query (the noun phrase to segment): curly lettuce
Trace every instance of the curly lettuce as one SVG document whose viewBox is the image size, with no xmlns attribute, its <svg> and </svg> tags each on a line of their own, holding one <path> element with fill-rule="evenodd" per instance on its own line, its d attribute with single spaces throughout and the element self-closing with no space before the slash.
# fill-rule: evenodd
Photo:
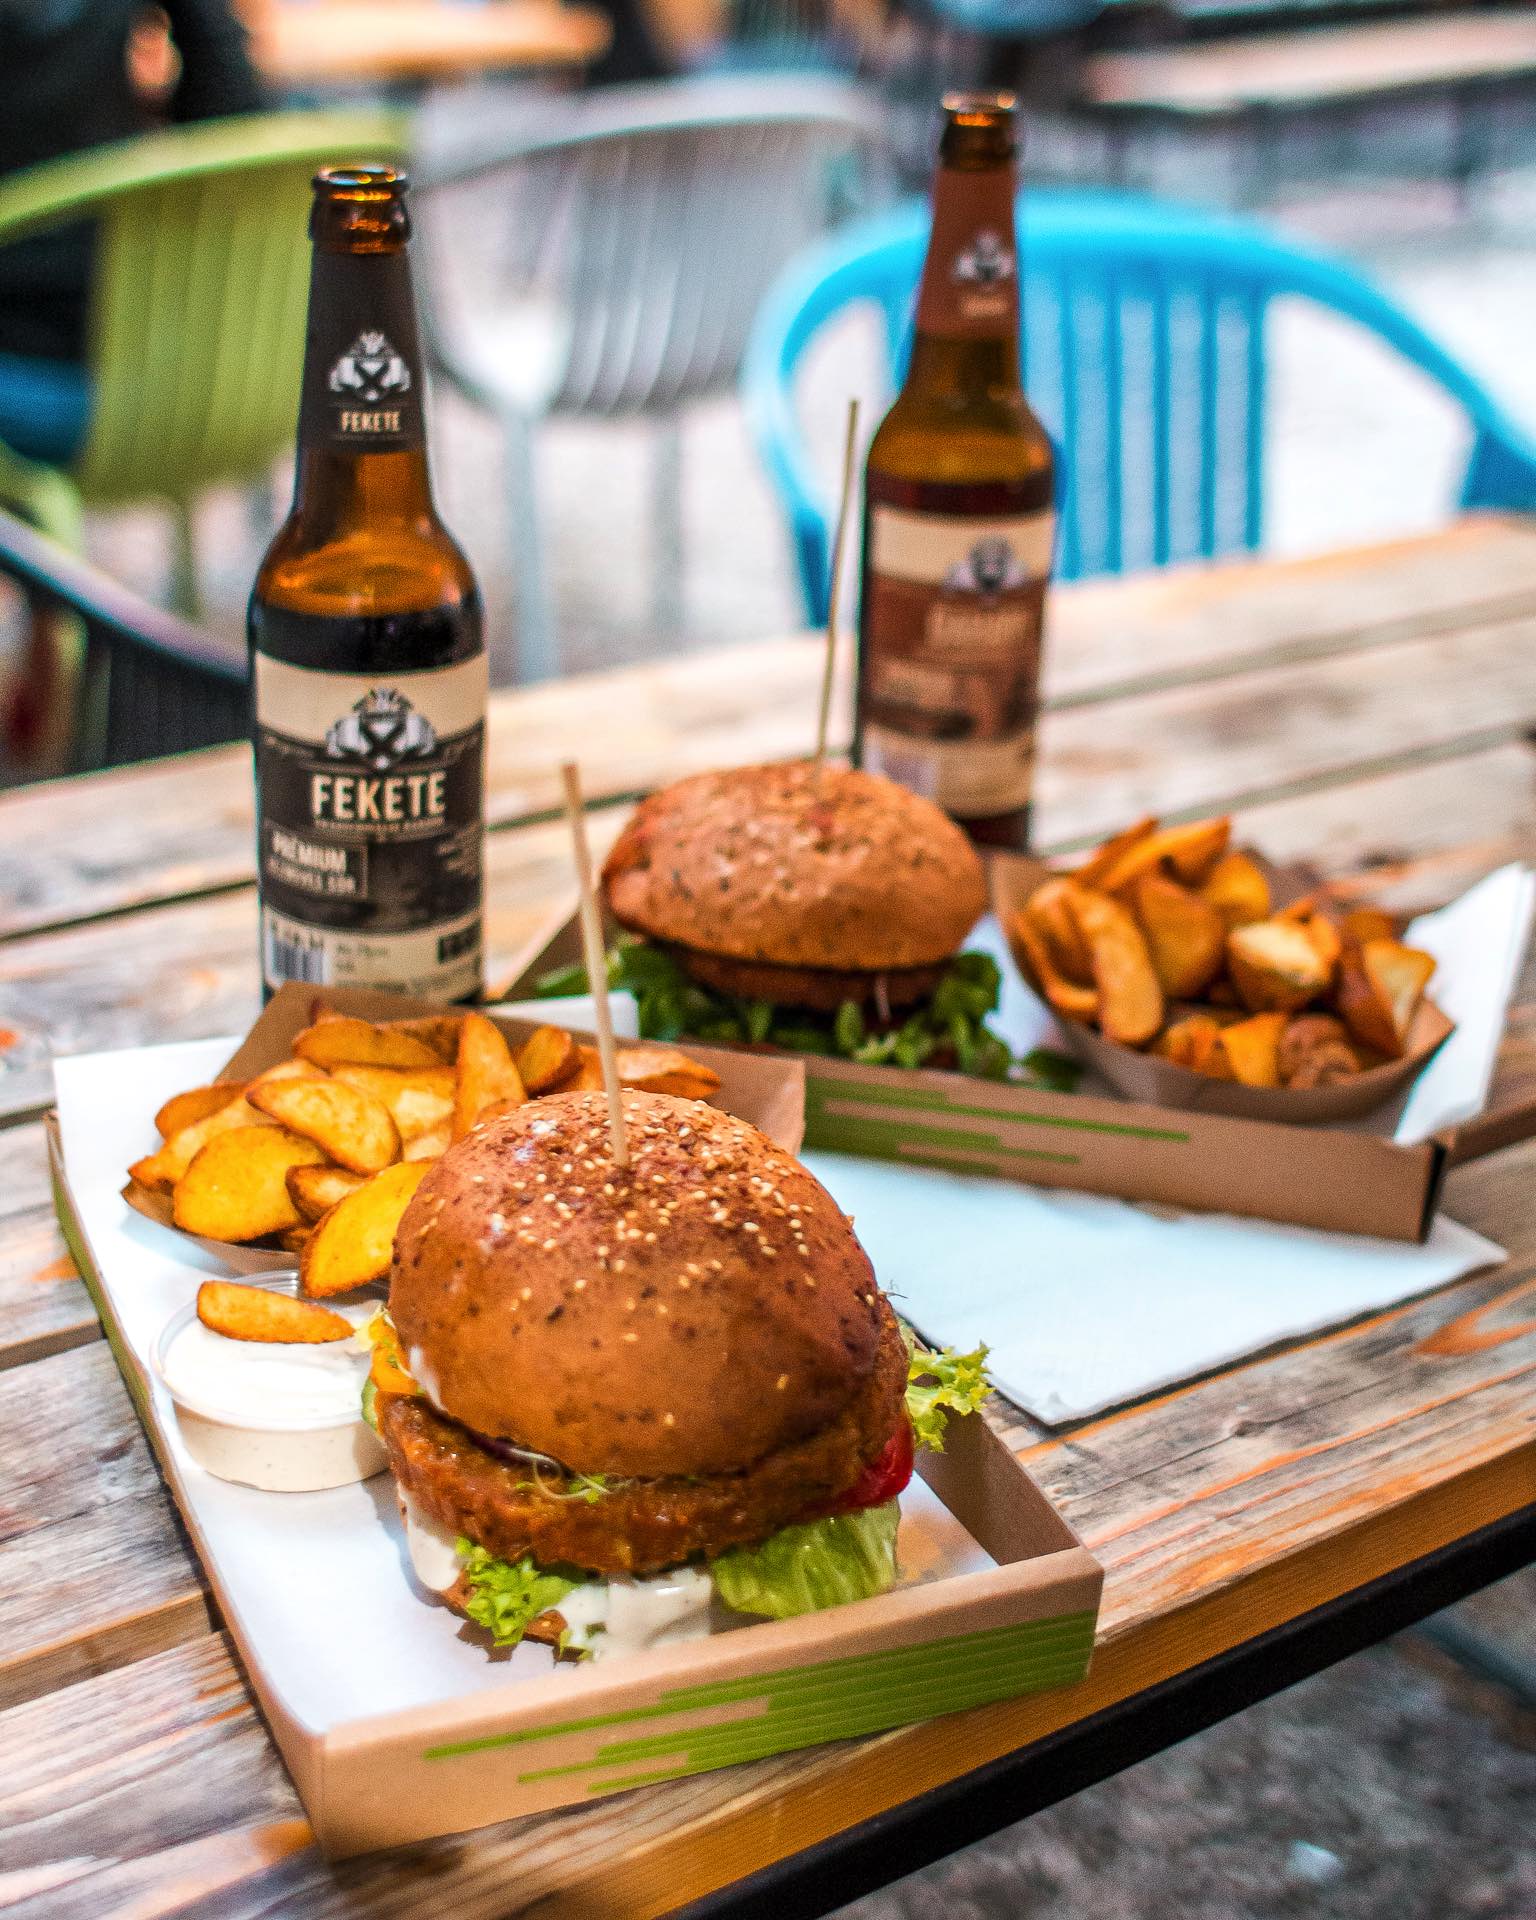
<svg viewBox="0 0 1536 1920">
<path fill-rule="evenodd" d="M 777 1007 L 769 1001 L 730 995 L 701 987 L 665 949 L 626 935 L 608 953 L 609 988 L 629 991 L 636 1000 L 641 1037 L 673 1043 L 686 1035 L 709 1042 L 766 1044 L 813 1055 L 913 1068 L 935 1063 L 979 1078 L 1014 1079 L 1039 1088 L 1070 1091 L 1081 1071 L 1074 1060 L 1039 1048 L 1019 1062 L 987 1023 L 998 1004 L 1002 978 L 996 961 L 984 952 L 962 952 L 950 964 L 932 995 L 898 1024 L 872 1028 L 857 1001 L 845 1001 L 833 1016 Z M 535 984 L 538 997 L 568 997 L 589 991 L 586 968 L 579 963 L 547 973 Z"/>
<path fill-rule="evenodd" d="M 899 1503 L 895 1500 L 854 1513 L 834 1515 L 783 1529 L 758 1546 L 733 1548 L 709 1565 L 720 1600 L 734 1611 L 785 1619 L 866 1598 L 888 1591 L 897 1579 L 895 1543 L 899 1519 Z"/>
<path fill-rule="evenodd" d="M 542 1614 L 555 1608 L 579 1584 L 581 1579 L 539 1567 L 529 1556 L 512 1563 L 496 1558 L 464 1537 L 457 1540 L 457 1550 L 470 1592 L 463 1609 L 469 1620 L 486 1631 L 496 1647 L 510 1647 L 520 1642 L 530 1624 Z"/>
<path fill-rule="evenodd" d="M 902 1328 L 908 1349 L 909 1371 L 905 1402 L 917 1446 L 942 1452 L 949 1413 L 969 1414 L 978 1411 L 993 1390 L 985 1374 L 986 1346 L 963 1355 L 948 1347 L 935 1352 L 922 1346 L 908 1328 Z"/>
</svg>

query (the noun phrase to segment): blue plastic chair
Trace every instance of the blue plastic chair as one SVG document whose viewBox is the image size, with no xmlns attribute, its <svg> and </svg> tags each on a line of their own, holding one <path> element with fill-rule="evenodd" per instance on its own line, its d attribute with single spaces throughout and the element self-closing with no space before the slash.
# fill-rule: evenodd
<svg viewBox="0 0 1536 1920">
<path fill-rule="evenodd" d="M 1302 250 L 1251 221 L 1112 192 L 1040 189 L 1019 202 L 1027 389 L 1058 447 L 1058 573 L 1068 579 L 1258 548 L 1262 540 L 1266 317 L 1275 298 L 1299 296 L 1353 319 L 1424 371 L 1462 407 L 1473 433 L 1460 496 L 1461 507 L 1536 509 L 1536 444 L 1461 364 L 1365 279 L 1336 259 Z M 793 407 L 794 371 L 817 332 L 857 301 L 880 309 L 893 388 L 909 342 L 911 304 L 927 241 L 928 208 L 913 204 L 846 228 L 792 260 L 759 309 L 743 366 L 742 391 L 752 433 L 788 520 L 809 618 L 816 625 L 826 616 L 831 503 L 826 483 L 815 470 Z"/>
</svg>

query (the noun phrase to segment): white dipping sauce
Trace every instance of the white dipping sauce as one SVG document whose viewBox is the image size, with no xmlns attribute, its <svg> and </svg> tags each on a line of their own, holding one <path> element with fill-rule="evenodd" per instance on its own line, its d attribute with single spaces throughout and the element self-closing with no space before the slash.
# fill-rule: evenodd
<svg viewBox="0 0 1536 1920">
<path fill-rule="evenodd" d="M 176 1402 L 196 1412 L 237 1425 L 270 1429 L 311 1428 L 339 1424 L 358 1417 L 362 1387 L 369 1370 L 370 1350 L 363 1336 L 321 1344 L 277 1343 L 239 1340 L 214 1332 L 194 1316 L 167 1344 L 160 1360 L 161 1376 Z M 358 1327 L 371 1316 L 374 1308 L 342 1310 Z"/>
<path fill-rule="evenodd" d="M 433 1592 L 445 1592 L 453 1586 L 462 1569 L 456 1550 L 456 1535 L 420 1509 L 397 1485 L 409 1556 L 416 1577 L 423 1587 Z"/>
</svg>

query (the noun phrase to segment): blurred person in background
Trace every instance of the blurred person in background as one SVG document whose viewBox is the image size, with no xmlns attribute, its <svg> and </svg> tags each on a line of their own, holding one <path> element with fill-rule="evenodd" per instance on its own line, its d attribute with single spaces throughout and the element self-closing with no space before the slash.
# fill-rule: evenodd
<svg viewBox="0 0 1536 1920">
<path fill-rule="evenodd" d="M 247 51 L 246 36 L 231 0 L 166 0 L 158 7 L 139 0 L 0 0 L 0 75 L 4 76 L 5 106 L 0 115 L 0 177 L 63 155 L 129 138 L 173 124 L 259 111 L 269 104 Z M 93 249 L 92 223 L 82 222 L 0 248 L 0 439 L 16 452 L 52 462 L 68 460 L 85 427 L 85 406 L 79 380 Z"/>
</svg>

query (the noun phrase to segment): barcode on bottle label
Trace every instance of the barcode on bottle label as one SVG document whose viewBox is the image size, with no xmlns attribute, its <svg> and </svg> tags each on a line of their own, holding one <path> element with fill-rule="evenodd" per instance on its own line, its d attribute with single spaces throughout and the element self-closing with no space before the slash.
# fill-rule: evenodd
<svg viewBox="0 0 1536 1920">
<path fill-rule="evenodd" d="M 264 969 L 267 982 L 274 987 L 288 981 L 317 985 L 331 985 L 331 974 L 324 936 L 283 921 L 270 913 L 265 916 L 264 935 Z"/>
</svg>

